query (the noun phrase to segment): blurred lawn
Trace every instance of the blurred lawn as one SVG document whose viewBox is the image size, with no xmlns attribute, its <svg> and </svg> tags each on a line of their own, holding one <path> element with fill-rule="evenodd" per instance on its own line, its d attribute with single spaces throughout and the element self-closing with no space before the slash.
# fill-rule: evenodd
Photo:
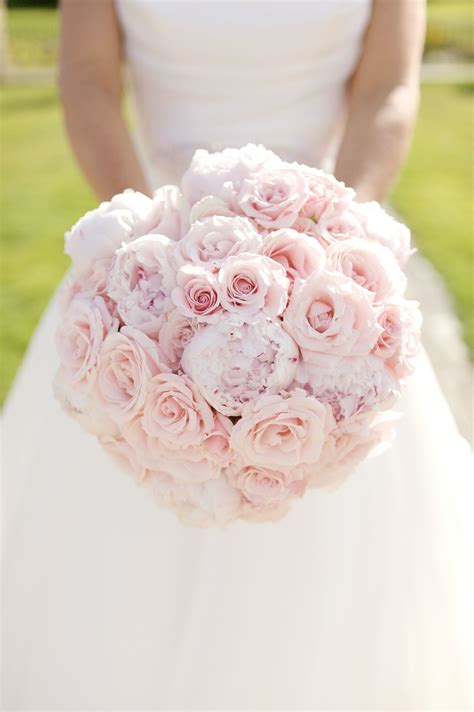
<svg viewBox="0 0 474 712">
<path fill-rule="evenodd" d="M 32 67 L 55 66 L 57 59 L 57 37 L 59 25 L 59 13 L 53 8 L 9 8 L 6 15 L 6 19 L 8 42 L 8 50 L 11 62 L 18 67 Z"/>
<path fill-rule="evenodd" d="M 77 218 L 95 203 L 92 195 L 79 175 L 64 137 L 55 88 L 42 85 L 33 87 L 18 86 L 2 87 L 0 93 L 0 110 L 2 114 L 1 135 L 2 148 L 0 162 L 1 171 L 0 212 L 2 243 L 1 329 L 2 333 L 0 399 L 4 397 L 35 325 L 49 298 L 69 262 L 63 254 L 63 233 Z"/>
<path fill-rule="evenodd" d="M 473 97 L 474 85 L 423 85 L 421 107 L 411 152 L 392 197 L 392 202 L 411 228 L 419 248 L 432 262 L 442 275 L 455 300 L 457 311 L 463 323 L 465 340 L 474 359 L 473 234 L 472 192 L 473 184 Z"/>
</svg>

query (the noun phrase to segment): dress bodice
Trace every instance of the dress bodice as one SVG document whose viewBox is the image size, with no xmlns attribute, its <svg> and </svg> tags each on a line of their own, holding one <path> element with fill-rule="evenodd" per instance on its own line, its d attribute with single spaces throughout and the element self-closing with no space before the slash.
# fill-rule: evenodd
<svg viewBox="0 0 474 712">
<path fill-rule="evenodd" d="M 138 132 L 149 164 L 154 168 L 155 179 L 174 180 L 189 161 L 195 149 L 200 147 L 217 150 L 227 146 L 239 146 L 249 142 L 262 143 L 285 158 L 323 166 L 337 143 L 343 121 L 346 84 L 357 63 L 370 13 L 371 0 L 315 0 L 307 1 L 223 0 L 186 2 L 179 0 L 116 0 L 124 37 L 126 57 L 129 65 Z"/>
</svg>

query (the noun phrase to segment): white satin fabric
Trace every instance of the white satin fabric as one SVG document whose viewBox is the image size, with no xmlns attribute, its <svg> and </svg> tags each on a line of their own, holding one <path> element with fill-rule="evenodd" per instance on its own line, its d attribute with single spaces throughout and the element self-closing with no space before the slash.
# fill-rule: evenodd
<svg viewBox="0 0 474 712">
<path fill-rule="evenodd" d="M 4 416 L 4 592 L 3 597 L 4 709 L 12 710 L 471 710 L 472 706 L 472 485 L 469 449 L 459 435 L 425 354 L 402 398 L 397 440 L 388 452 L 366 463 L 335 492 L 311 491 L 281 523 L 252 525 L 240 522 L 222 530 L 188 530 L 156 505 L 108 460 L 93 439 L 62 413 L 50 388 L 56 365 L 53 337 L 58 318 L 56 296 L 42 319 L 10 396 Z M 243 93 L 214 94 L 215 84 L 200 84 L 193 56 L 220 59 L 222 26 L 235 47 L 247 46 L 249 29 L 244 17 L 261 10 L 260 3 L 215 4 L 215 17 L 205 3 L 164 3 L 142 0 L 124 0 L 119 4 L 130 58 L 149 48 L 147 61 L 133 68 L 143 87 L 158 94 L 138 109 L 152 148 L 168 143 L 170 160 L 201 143 L 259 140 L 298 159 L 310 137 L 299 130 L 307 124 L 294 105 L 286 126 L 269 122 L 262 103 L 253 116 Z M 266 16 L 265 29 L 281 41 L 280 25 L 286 15 L 285 43 L 273 57 L 279 76 L 270 93 L 275 106 L 286 79 L 286 56 L 301 51 L 305 63 L 324 64 L 331 46 L 330 75 L 313 74 L 315 96 L 323 83 L 334 96 L 343 97 L 342 80 L 358 58 L 356 50 L 367 15 L 367 3 L 331 1 L 306 4 L 297 26 L 292 8 L 275 3 Z M 334 124 L 339 108 L 330 118 L 314 115 L 316 130 L 307 154 L 326 143 L 321 126 Z M 179 54 L 181 71 L 174 104 L 173 84 L 163 68 L 172 65 Z M 178 31 L 177 12 L 182 14 L 183 33 L 159 34 L 171 16 Z M 194 41 L 190 25 L 205 26 L 206 43 Z M 216 20 L 215 45 L 209 39 L 211 17 Z M 315 43 L 299 42 L 311 27 Z M 348 42 L 337 49 L 337 39 L 344 31 Z M 224 66 L 239 74 L 229 55 Z M 163 175 L 165 167 L 155 163 L 155 174 Z M 319 44 L 319 24 L 327 28 Z M 207 117 L 207 125 L 191 117 Z M 321 102 L 320 114 L 330 110 Z"/>
</svg>

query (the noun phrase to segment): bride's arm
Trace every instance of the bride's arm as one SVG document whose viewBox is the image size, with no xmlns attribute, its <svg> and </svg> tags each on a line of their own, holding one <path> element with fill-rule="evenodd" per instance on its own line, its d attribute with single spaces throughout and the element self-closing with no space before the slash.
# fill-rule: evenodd
<svg viewBox="0 0 474 712">
<path fill-rule="evenodd" d="M 122 112 L 121 104 L 122 94 L 121 78 L 122 58 L 122 41 L 113 0 L 88 1 L 62 0 L 61 15 L 59 89 L 69 138 L 78 161 L 89 183 L 100 198 L 106 199 L 128 187 L 148 193 L 146 181 L 138 161 Z"/>
<path fill-rule="evenodd" d="M 409 145 L 415 122 L 419 97 L 419 70 L 423 45 L 425 22 L 425 0 L 373 0 L 373 8 L 361 58 L 349 88 L 348 117 L 345 132 L 337 160 L 335 172 L 338 178 L 356 189 L 358 200 L 381 200 L 385 197 L 403 162 Z"/>
</svg>

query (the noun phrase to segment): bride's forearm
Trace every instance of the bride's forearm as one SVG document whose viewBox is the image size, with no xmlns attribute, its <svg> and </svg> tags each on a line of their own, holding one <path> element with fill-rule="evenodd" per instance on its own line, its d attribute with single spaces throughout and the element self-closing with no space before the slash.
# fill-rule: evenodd
<svg viewBox="0 0 474 712">
<path fill-rule="evenodd" d="M 149 188 L 139 162 L 127 127 L 118 103 L 115 98 L 110 96 L 99 87 L 89 86 L 82 87 L 76 82 L 64 81 L 60 86 L 66 126 L 72 147 L 81 168 L 89 183 L 100 199 L 107 199 L 128 187 L 147 193 Z"/>
<path fill-rule="evenodd" d="M 346 130 L 341 145 L 336 164 L 335 172 L 337 177 L 356 190 L 358 201 L 374 200 L 384 200 L 402 165 L 407 153 L 414 128 L 418 103 L 418 90 L 415 84 L 411 87 L 397 87 L 383 95 L 350 107 Z"/>
</svg>

